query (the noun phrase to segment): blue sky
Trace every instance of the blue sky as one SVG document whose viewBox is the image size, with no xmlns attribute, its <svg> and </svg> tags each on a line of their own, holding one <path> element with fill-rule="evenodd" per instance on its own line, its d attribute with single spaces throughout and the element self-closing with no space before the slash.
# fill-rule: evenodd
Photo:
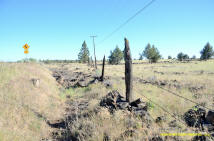
<svg viewBox="0 0 214 141">
<path fill-rule="evenodd" d="M 154 44 L 159 50 L 163 57 L 170 55 L 174 57 L 181 51 L 190 55 L 200 56 L 200 51 L 208 41 L 214 46 L 214 0 L 157 0 L 149 7 L 134 19 L 101 44 L 99 44 L 106 36 L 150 1 L 148 0 L 0 0 L 0 61 L 15 61 L 26 57 L 22 47 L 25 43 L 29 43 L 30 47 L 28 57 L 39 59 L 76 59 L 84 39 L 90 50 L 91 55 L 93 55 L 92 39 L 88 36 L 93 35 L 99 36 L 94 40 L 97 45 L 96 51 L 98 59 L 102 59 L 103 55 L 109 56 L 110 51 L 117 45 L 122 49 L 124 48 L 124 36 L 129 39 L 132 54 L 133 58 L 139 58 L 139 53 L 143 51 L 147 43 Z"/>
</svg>

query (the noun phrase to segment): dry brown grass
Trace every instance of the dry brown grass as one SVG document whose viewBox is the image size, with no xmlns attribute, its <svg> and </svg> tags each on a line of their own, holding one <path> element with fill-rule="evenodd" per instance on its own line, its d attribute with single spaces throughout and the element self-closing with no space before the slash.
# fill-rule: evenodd
<svg viewBox="0 0 214 141">
<path fill-rule="evenodd" d="M 0 63 L 0 98 L 1 102 L 0 107 L 0 140 L 18 140 L 38 140 L 42 137 L 48 135 L 50 129 L 45 123 L 43 118 L 39 118 L 35 113 L 36 111 L 49 119 L 58 119 L 62 110 L 63 112 L 62 103 L 67 95 L 71 95 L 71 100 L 84 100 L 89 102 L 88 111 L 80 111 L 85 112 L 93 111 L 99 105 L 100 99 L 110 91 L 114 89 L 118 90 L 125 97 L 125 83 L 122 77 L 124 77 L 124 65 L 106 65 L 105 75 L 110 77 L 113 84 L 113 88 L 106 88 L 101 83 L 93 84 L 86 88 L 71 88 L 60 92 L 56 83 L 50 72 L 47 68 L 59 68 L 63 67 L 73 71 L 92 72 L 101 75 L 101 65 L 98 65 L 98 70 L 93 72 L 93 68 L 89 68 L 86 64 L 80 64 L 76 63 L 68 64 L 52 64 L 46 65 L 32 64 Z M 172 63 L 166 63 L 162 62 L 157 64 L 150 64 L 143 62 L 143 64 L 134 64 L 133 67 L 134 77 L 146 80 L 163 81 L 167 82 L 166 88 L 194 101 L 200 103 L 206 103 L 206 107 L 211 107 L 213 103 L 214 92 L 214 73 L 213 69 L 214 65 L 214 60 L 203 62 L 196 61 L 187 63 L 174 62 Z M 107 109 L 101 108 L 97 114 L 92 114 L 88 119 L 79 119 L 75 126 L 76 132 L 83 132 L 78 129 L 81 124 L 82 127 L 93 128 L 94 135 L 89 138 L 93 140 L 101 141 L 106 134 L 113 139 L 116 139 L 129 128 L 134 128 L 129 124 L 134 122 L 137 133 L 134 137 L 126 137 L 120 140 L 139 140 L 146 136 L 147 139 L 152 136 L 157 135 L 161 133 L 160 128 L 168 128 L 168 123 L 174 119 L 154 104 L 151 103 L 149 112 L 155 120 L 158 116 L 165 116 L 167 121 L 159 125 L 155 124 L 150 128 L 144 127 L 139 119 L 133 118 L 126 112 L 118 111 L 113 115 L 110 114 Z M 135 98 L 143 98 L 146 102 L 150 102 L 142 97 L 142 95 L 146 96 L 166 109 L 170 112 L 182 116 L 188 109 L 192 108 L 195 104 L 186 101 L 173 95 L 170 93 L 150 84 L 145 84 L 138 81 L 134 81 L 134 89 L 133 93 Z M 32 78 L 39 78 L 41 83 L 39 88 L 34 87 L 31 81 Z M 169 84 L 173 84 L 174 79 L 180 86 L 181 88 L 169 87 Z M 189 87 L 201 87 L 202 85 L 203 89 L 195 91 L 190 91 Z M 186 129 L 186 127 L 178 123 L 182 129 Z M 142 63 L 142 61 L 137 61 L 137 63 Z M 201 98 L 195 98 L 196 95 Z M 176 130 L 170 132 L 177 132 Z M 188 132 L 192 132 L 190 129 Z"/>
<path fill-rule="evenodd" d="M 214 65 L 214 60 L 203 62 L 205 61 L 195 61 L 187 63 L 176 62 L 170 63 L 166 63 L 162 62 L 157 64 L 151 64 L 147 63 L 139 64 L 134 64 L 133 67 L 134 77 L 150 81 L 152 78 L 156 81 L 163 81 L 167 82 L 167 85 L 163 87 L 179 94 L 198 103 L 205 103 L 207 107 L 212 108 L 213 102 L 214 92 L 214 73 L 213 69 Z M 195 104 L 175 96 L 170 93 L 159 88 L 154 85 L 141 83 L 137 81 L 134 81 L 134 89 L 133 93 L 135 98 L 143 98 L 146 102 L 150 102 L 141 95 L 146 96 L 156 103 L 157 103 L 169 111 L 170 113 L 175 114 L 181 117 L 188 109 L 192 108 Z M 99 104 L 99 99 L 106 94 L 111 90 L 115 89 L 119 91 L 125 97 L 125 83 L 122 77 L 124 77 L 124 65 L 106 65 L 105 74 L 106 76 L 110 76 L 111 80 L 113 83 L 113 88 L 109 89 L 104 88 L 102 84 L 95 84 L 91 85 L 89 91 L 81 91 L 81 89 L 76 89 L 74 95 L 76 100 L 80 96 L 90 101 L 91 110 Z M 96 134 L 100 136 L 93 136 L 92 140 L 98 140 L 102 139 L 105 133 L 109 134 L 113 139 L 117 138 L 127 127 L 124 123 L 127 117 L 121 113 L 117 113 L 113 116 L 109 116 L 109 113 L 104 110 L 100 115 L 90 120 L 94 125 L 95 123 L 97 129 Z M 166 121 L 161 126 L 163 128 L 168 128 L 168 123 L 174 120 L 170 115 L 166 113 L 155 104 L 149 103 L 151 104 L 150 113 L 155 120 L 159 116 L 166 116 Z M 152 129 L 148 129 L 141 127 L 137 130 L 141 133 L 133 138 L 136 140 L 142 139 L 142 137 L 146 135 L 147 137 L 152 136 L 156 134 L 160 134 L 160 126 L 155 124 Z M 69 69 L 74 70 L 77 68 L 82 71 L 90 71 L 93 69 L 88 69 L 88 66 L 83 64 L 64 64 Z M 169 84 L 173 84 L 174 79 L 179 84 L 180 88 L 170 87 Z M 195 91 L 190 91 L 189 88 L 194 87 L 201 87 L 202 85 L 203 89 Z M 185 130 L 187 127 L 182 124 L 178 122 L 178 126 L 180 126 L 182 130 Z M 100 74 L 101 66 L 102 65 L 98 65 L 98 70 L 96 73 Z M 184 132 L 193 132 L 191 128 Z M 196 94 L 201 98 L 194 98 Z M 192 137 L 183 137 L 184 140 Z M 172 132 L 177 132 L 175 128 L 175 130 L 169 130 Z M 142 63 L 138 61 L 137 63 Z M 104 126 L 97 126 L 102 125 Z"/>
<path fill-rule="evenodd" d="M 50 72 L 46 69 L 38 64 L 22 63 L 1 63 L 0 66 L 0 102 L 1 102 L 0 107 L 0 140 L 7 141 L 16 141 L 31 140 L 33 141 L 38 140 L 42 137 L 47 136 L 49 133 L 50 128 L 46 124 L 44 118 L 50 119 L 59 118 L 61 112 L 59 107 L 62 106 L 62 102 L 59 96 L 59 92 L 55 81 Z M 31 80 L 33 78 L 40 79 L 40 85 L 38 88 L 34 86 Z M 40 114 L 45 118 L 37 116 Z"/>
</svg>

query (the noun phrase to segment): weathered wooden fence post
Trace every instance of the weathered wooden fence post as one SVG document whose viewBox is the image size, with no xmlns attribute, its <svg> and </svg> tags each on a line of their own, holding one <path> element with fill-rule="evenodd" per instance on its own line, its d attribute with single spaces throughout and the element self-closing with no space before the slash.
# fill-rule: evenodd
<svg viewBox="0 0 214 141">
<path fill-rule="evenodd" d="M 130 103 L 133 99 L 132 90 L 133 86 L 132 77 L 132 61 L 130 49 L 129 44 L 129 42 L 125 37 L 124 41 L 125 39 L 125 51 L 124 49 L 125 53 L 124 51 L 125 63 L 125 77 L 126 93 L 126 101 Z"/>
<path fill-rule="evenodd" d="M 104 75 L 105 63 L 105 55 L 104 55 L 102 68 L 102 72 L 101 81 L 105 80 L 104 79 Z"/>
</svg>

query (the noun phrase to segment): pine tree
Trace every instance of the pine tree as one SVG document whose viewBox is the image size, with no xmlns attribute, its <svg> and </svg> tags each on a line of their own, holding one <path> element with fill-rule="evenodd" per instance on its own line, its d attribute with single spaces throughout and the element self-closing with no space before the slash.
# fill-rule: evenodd
<svg viewBox="0 0 214 141">
<path fill-rule="evenodd" d="M 152 44 L 152 48 L 150 44 L 148 44 L 144 50 L 142 54 L 144 56 L 148 59 L 150 59 L 148 60 L 152 63 L 156 63 L 161 57 L 161 56 L 157 48 L 153 45 Z"/>
<path fill-rule="evenodd" d="M 205 60 L 209 59 L 214 55 L 213 48 L 209 43 L 207 43 L 200 53 L 201 53 L 201 57 L 199 57 L 203 60 Z"/>
<path fill-rule="evenodd" d="M 113 52 L 112 51 L 110 52 L 109 61 L 110 64 L 119 64 L 121 60 L 122 60 L 124 55 L 123 50 L 122 52 L 118 46 L 117 45 Z"/>
<path fill-rule="evenodd" d="M 186 60 L 190 58 L 189 57 L 188 55 L 181 52 L 177 55 L 177 59 L 180 61 Z"/>
<path fill-rule="evenodd" d="M 86 63 L 89 59 L 89 50 L 88 50 L 86 42 L 84 41 L 82 45 L 82 47 L 78 55 L 79 62 L 84 63 Z"/>
</svg>

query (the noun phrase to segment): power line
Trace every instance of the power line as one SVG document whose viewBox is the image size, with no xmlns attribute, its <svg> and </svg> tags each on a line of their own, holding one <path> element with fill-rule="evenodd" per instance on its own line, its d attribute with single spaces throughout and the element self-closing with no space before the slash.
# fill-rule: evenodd
<svg viewBox="0 0 214 141">
<path fill-rule="evenodd" d="M 125 21 L 124 23 L 119 26 L 112 32 L 103 39 L 98 45 L 100 44 L 109 38 L 115 33 L 119 30 L 124 26 L 130 22 L 132 20 L 138 15 L 151 5 L 151 4 L 155 2 L 157 0 L 151 0 L 151 1 L 138 11 L 132 16 Z"/>
</svg>

